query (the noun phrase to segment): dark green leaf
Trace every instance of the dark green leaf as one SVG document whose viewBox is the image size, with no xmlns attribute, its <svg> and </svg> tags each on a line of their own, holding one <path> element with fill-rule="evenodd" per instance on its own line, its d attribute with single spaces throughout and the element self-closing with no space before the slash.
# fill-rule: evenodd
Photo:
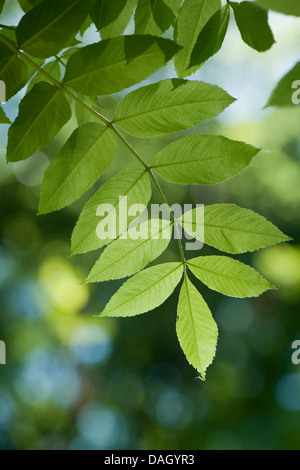
<svg viewBox="0 0 300 470">
<path fill-rule="evenodd" d="M 167 63 L 178 50 L 178 46 L 172 41 L 165 39 L 148 36 L 122 36 L 102 41 L 99 43 L 88 46 L 75 53 L 68 61 L 64 83 L 68 86 L 83 94 L 94 96 L 114 93 L 140 82 Z"/>
<path fill-rule="evenodd" d="M 217 53 L 221 49 L 228 27 L 230 16 L 230 10 L 228 4 L 215 13 L 209 20 L 200 33 L 191 55 L 189 69 L 196 66 L 199 67 L 210 57 Z"/>
<path fill-rule="evenodd" d="M 139 0 L 135 14 L 135 34 L 148 34 L 160 36 L 164 32 L 173 24 L 178 13 L 181 4 L 181 0 Z"/>
<path fill-rule="evenodd" d="M 0 79 L 5 83 L 6 87 L 6 100 L 8 100 L 24 87 L 28 79 L 28 71 L 26 65 L 19 59 L 17 55 L 4 44 L 0 41 Z"/>
<path fill-rule="evenodd" d="M 268 23 L 268 12 L 256 3 L 254 2 L 244 1 L 240 3 L 232 2 L 228 2 L 233 9 L 236 22 L 244 42 L 252 48 L 260 52 L 263 52 L 271 48 L 275 42 L 272 31 Z"/>
<path fill-rule="evenodd" d="M 190 67 L 191 55 L 199 35 L 202 30 L 214 13 L 221 8 L 221 0 L 185 0 L 183 3 L 179 12 L 175 26 L 175 41 L 184 48 L 176 55 L 174 61 L 178 77 L 183 78 L 190 75 L 197 70 L 197 67 Z"/>
<path fill-rule="evenodd" d="M 49 62 L 41 68 L 50 75 L 50 76 L 58 81 L 60 81 L 61 76 L 61 72 L 60 67 L 58 60 L 54 60 L 50 62 Z M 46 81 L 46 77 L 39 72 L 32 78 L 32 79 L 29 84 L 28 88 L 28 92 L 32 89 L 34 85 L 42 81 Z"/>
<path fill-rule="evenodd" d="M 19 46 L 25 51 L 36 57 L 45 58 L 55 55 L 64 47 L 81 26 L 87 16 L 90 0 L 45 0 L 39 4 L 23 16 L 17 28 L 16 33 Z"/>
<path fill-rule="evenodd" d="M 12 123 L 10 121 L 3 110 L 1 106 L 0 107 L 0 124 L 8 124 Z"/>
<path fill-rule="evenodd" d="M 44 0 L 18 0 L 20 5 L 24 12 L 28 12 L 30 10 L 34 7 L 36 6 Z"/>
<path fill-rule="evenodd" d="M 91 16 L 97 28 L 100 30 L 101 38 L 105 39 L 121 35 L 129 22 L 137 2 L 137 0 L 96 0 L 93 5 L 91 12 Z"/>
<path fill-rule="evenodd" d="M 300 4 L 299 0 L 258 0 L 259 3 L 263 6 L 279 12 L 283 13 L 287 15 L 300 16 Z"/>
<path fill-rule="evenodd" d="M 7 161 L 12 162 L 23 160 L 31 156 L 43 146 L 54 138 L 59 131 L 71 117 L 71 109 L 63 93 L 59 88 L 44 82 L 40 82 L 34 86 L 32 90 L 24 97 L 20 105 L 18 117 L 9 129 L 7 155 Z"/>
</svg>

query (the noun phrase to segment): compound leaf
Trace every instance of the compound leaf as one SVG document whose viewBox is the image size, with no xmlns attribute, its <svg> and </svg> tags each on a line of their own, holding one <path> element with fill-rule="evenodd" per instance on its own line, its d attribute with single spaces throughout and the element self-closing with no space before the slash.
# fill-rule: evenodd
<svg viewBox="0 0 300 470">
<path fill-rule="evenodd" d="M 132 216 L 127 216 L 127 208 L 135 204 L 144 204 L 146 207 L 151 197 L 151 187 L 148 174 L 143 170 L 125 170 L 112 178 L 102 186 L 98 192 L 91 198 L 84 208 L 76 225 L 72 235 L 72 244 L 71 251 L 73 255 L 84 253 L 98 249 L 108 244 L 112 241 L 110 238 L 104 239 L 99 239 L 97 235 L 97 227 L 101 228 L 110 220 L 117 222 L 117 233 L 122 233 L 126 230 L 128 226 L 136 217 Z M 108 204 L 112 206 L 107 212 L 107 217 L 101 219 L 97 214 L 98 206 Z M 125 208 L 122 204 L 127 205 Z"/>
<path fill-rule="evenodd" d="M 218 336 L 218 329 L 216 324 L 208 307 L 203 298 L 186 276 L 185 278 L 180 293 L 177 314 L 178 314 L 176 327 L 178 339 L 182 349 L 185 354 L 188 361 L 197 371 L 201 373 L 202 378 L 205 379 L 206 371 L 208 367 L 213 361 L 215 355 Z"/>
<path fill-rule="evenodd" d="M 222 136 L 208 135 L 191 135 L 172 143 L 160 152 L 155 158 L 153 162 L 152 168 L 169 182 L 185 184 L 215 184 L 226 180 L 241 172 L 244 168 L 248 166 L 254 156 L 258 153 L 259 149 L 255 148 L 250 145 L 240 142 L 230 140 Z"/>
<path fill-rule="evenodd" d="M 104 95 L 118 92 L 135 84 L 145 79 L 168 62 L 180 48 L 171 40 L 149 36 L 134 36 L 122 36 L 109 39 L 85 47 L 80 50 L 71 57 L 68 62 L 64 81 L 66 85 L 71 87 L 80 93 L 92 96 Z"/>
<path fill-rule="evenodd" d="M 7 161 L 12 162 L 23 160 L 31 156 L 43 146 L 54 138 L 59 131 L 71 117 L 71 109 L 62 91 L 57 87 L 44 82 L 39 82 L 33 88 L 23 99 L 20 104 L 18 117 L 9 129 L 7 153 Z"/>
<path fill-rule="evenodd" d="M 234 259 L 224 256 L 201 256 L 201 257 L 190 259 L 187 263 L 194 275 L 211 289 L 228 296 L 241 298 L 246 297 L 257 297 L 267 290 L 275 288 L 254 269 Z"/>
<path fill-rule="evenodd" d="M 117 144 L 113 133 L 105 124 L 91 122 L 84 125 L 75 130 L 69 139 L 57 155 L 52 161 L 46 171 L 42 187 L 39 208 L 39 213 L 44 214 L 58 210 L 69 205 L 81 197 L 100 177 L 103 172 L 110 164 L 116 152 Z"/>
<path fill-rule="evenodd" d="M 172 263 L 166 263 L 145 269 L 128 280 L 123 285 L 111 299 L 103 311 L 100 315 L 102 317 L 129 317 L 141 314 L 152 310 L 162 304 L 172 293 L 180 281 L 183 273 L 183 264 L 174 262 Z"/>
<path fill-rule="evenodd" d="M 113 241 L 104 251 L 100 258 L 93 268 L 87 280 L 89 282 L 99 282 L 131 276 L 141 270 L 165 251 L 170 243 L 172 231 L 172 224 L 169 220 L 152 219 L 142 223 L 138 227 L 132 228 L 117 240 Z M 133 239 L 139 234 L 139 239 Z"/>
<path fill-rule="evenodd" d="M 127 95 L 119 104 L 116 110 L 114 118 L 114 122 L 127 132 L 138 137 L 149 137 L 192 127 L 202 122 L 210 119 L 216 116 L 235 100 L 222 89 L 216 86 L 197 81 L 192 81 L 177 79 L 167 79 L 148 86 L 137 89 Z"/>
</svg>

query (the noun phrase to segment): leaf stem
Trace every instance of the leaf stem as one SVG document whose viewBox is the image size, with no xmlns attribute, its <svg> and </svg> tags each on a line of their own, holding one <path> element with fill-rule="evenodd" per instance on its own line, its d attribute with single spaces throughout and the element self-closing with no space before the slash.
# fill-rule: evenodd
<svg viewBox="0 0 300 470">
<path fill-rule="evenodd" d="M 90 106 L 76 95 L 48 73 L 23 52 L 20 50 L 6 38 L 0 35 L 0 41 L 6 45 L 11 50 L 20 57 L 38 72 L 42 74 L 47 80 L 60 89 L 73 100 L 79 104 L 96 117 L 103 123 L 112 130 L 119 139 L 139 162 L 145 169 L 148 173 L 159 193 L 163 201 L 167 207 L 174 225 L 177 236 L 180 254 L 182 262 L 186 270 L 186 262 L 183 247 L 178 228 L 178 224 L 162 190 L 154 174 L 152 169 L 139 155 L 131 145 L 125 138 L 113 123 L 104 116 Z M 55 56 L 55 58 L 61 62 L 59 57 Z"/>
</svg>

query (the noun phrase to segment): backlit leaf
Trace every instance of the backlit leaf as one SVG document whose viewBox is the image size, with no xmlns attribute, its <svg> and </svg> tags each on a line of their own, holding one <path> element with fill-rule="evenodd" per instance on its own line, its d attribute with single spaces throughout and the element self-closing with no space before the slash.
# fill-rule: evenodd
<svg viewBox="0 0 300 470">
<path fill-rule="evenodd" d="M 199 256 L 201 257 L 190 259 L 187 263 L 193 274 L 211 289 L 228 296 L 241 298 L 246 297 L 257 297 L 267 290 L 271 289 L 274 287 L 256 271 L 252 268 L 238 261 L 228 257 L 222 256 Z"/>
<path fill-rule="evenodd" d="M 7 155 L 7 161 L 12 162 L 23 160 L 31 156 L 43 146 L 54 138 L 59 131 L 71 117 L 71 112 L 70 107 L 62 91 L 57 87 L 44 82 L 41 82 L 36 84 L 30 92 L 25 96 L 20 104 L 18 117 L 9 129 Z"/>
<path fill-rule="evenodd" d="M 46 170 L 41 192 L 41 196 L 39 208 L 39 213 L 49 213 L 60 209 L 69 205 L 82 196 L 100 177 L 103 172 L 111 162 L 115 154 L 117 146 L 113 132 L 103 124 L 90 122 L 76 129 Z"/>
<path fill-rule="evenodd" d="M 138 0 L 138 2 L 135 14 L 135 34 L 143 34 L 160 35 L 168 29 L 173 24 L 181 4 L 181 0 Z"/>
<path fill-rule="evenodd" d="M 104 220 L 97 216 L 97 210 L 100 205 L 109 204 L 113 205 L 113 209 L 106 216 L 113 221 L 116 216 L 117 225 L 117 229 L 121 234 L 126 230 L 128 226 L 136 217 L 132 216 L 124 217 L 124 206 L 126 202 L 129 207 L 135 204 L 144 204 L 146 207 L 151 197 L 151 187 L 148 174 L 143 170 L 125 170 L 115 176 L 103 185 L 100 189 L 90 200 L 84 208 L 77 223 L 72 235 L 72 246 L 71 250 L 73 255 L 96 250 L 110 243 L 112 240 L 108 238 L 104 240 L 98 238 L 96 230 L 99 224 L 104 224 Z M 121 212 L 123 217 L 119 217 Z"/>
<path fill-rule="evenodd" d="M 197 81 L 191 81 L 176 79 L 167 79 L 151 85 L 137 89 L 127 95 L 119 104 L 116 110 L 114 118 L 114 122 L 127 132 L 138 137 L 149 137 L 188 128 L 193 127 L 200 123 L 211 119 L 219 114 L 235 100 L 223 90 L 216 86 Z"/>
<path fill-rule="evenodd" d="M 204 207 L 204 220 L 203 217 L 203 208 L 197 209 L 193 209 L 193 218 L 189 212 L 184 214 L 178 221 L 184 228 L 186 232 L 208 245 L 222 251 L 234 254 L 250 252 L 290 240 L 290 238 L 283 234 L 277 227 L 260 215 L 248 209 L 241 208 L 234 204 L 215 204 Z M 203 238 L 203 224 L 204 226 L 204 241 Z"/>
<path fill-rule="evenodd" d="M 95 0 L 91 12 L 91 16 L 97 28 L 100 30 L 101 38 L 105 39 L 121 35 L 129 22 L 137 2 L 137 0 Z"/>
<path fill-rule="evenodd" d="M 19 59 L 17 55 L 4 44 L 2 43 L 0 38 L 0 80 L 4 82 L 6 86 L 6 100 L 8 100 L 24 87 L 28 79 L 28 71 L 26 65 Z"/>
<path fill-rule="evenodd" d="M 17 28 L 16 33 L 18 43 L 21 49 L 36 57 L 46 58 L 55 55 L 64 47 L 79 28 L 87 16 L 90 0 L 44 0 L 23 16 Z"/>
<path fill-rule="evenodd" d="M 185 354 L 188 361 L 197 371 L 201 373 L 202 378 L 205 379 L 206 371 L 208 367 L 213 361 L 215 355 L 218 336 L 218 329 L 216 324 L 208 307 L 203 298 L 186 276 L 185 278 L 180 293 L 177 314 L 177 322 L 176 326 L 177 334 L 181 347 Z"/>
<path fill-rule="evenodd" d="M 103 311 L 100 315 L 102 317 L 129 317 L 141 314 L 152 310 L 162 304 L 172 293 L 180 281 L 182 276 L 183 270 L 182 264 L 173 262 L 174 263 L 167 263 L 148 268 L 142 271 L 126 281 L 109 302 Z"/>
<path fill-rule="evenodd" d="M 152 167 L 158 173 L 169 182 L 185 184 L 215 184 L 226 180 L 239 173 L 248 165 L 259 150 L 245 143 L 230 140 L 222 136 L 208 135 L 192 135 L 172 143 L 164 149 L 155 157 Z"/>
<path fill-rule="evenodd" d="M 60 81 L 61 74 L 60 67 L 58 60 L 53 60 L 42 67 L 43 70 L 48 73 L 51 77 L 57 79 L 55 80 Z M 46 80 L 45 76 L 38 72 L 32 79 L 28 87 L 28 92 L 32 89 L 35 84 Z"/>
<path fill-rule="evenodd" d="M 221 0 L 185 0 L 182 5 L 178 15 L 175 27 L 175 41 L 184 48 L 176 55 L 174 60 L 177 74 L 180 79 L 190 75 L 197 70 L 197 67 L 190 67 L 191 56 L 199 35 L 202 30 L 214 13 L 221 8 Z"/>
<path fill-rule="evenodd" d="M 137 227 L 131 229 L 125 233 L 125 237 L 112 242 L 104 251 L 100 258 L 93 268 L 87 280 L 89 282 L 99 282 L 131 276 L 145 267 L 159 256 L 162 252 L 166 250 L 170 242 L 172 231 L 172 224 L 169 220 L 152 219 L 144 222 Z M 137 232 L 140 237 L 136 240 Z"/>
<path fill-rule="evenodd" d="M 64 82 L 68 86 L 83 94 L 94 96 L 109 94 L 117 92 L 129 87 L 145 79 L 168 62 L 180 48 L 171 40 L 149 36 L 119 36 L 84 47 L 72 56 L 68 61 L 66 71 Z"/>
</svg>

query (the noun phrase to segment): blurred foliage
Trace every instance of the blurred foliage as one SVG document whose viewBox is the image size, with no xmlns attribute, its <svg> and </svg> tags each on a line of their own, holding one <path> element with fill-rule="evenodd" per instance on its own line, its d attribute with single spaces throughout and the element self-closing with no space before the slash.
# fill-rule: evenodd
<svg viewBox="0 0 300 470">
<path fill-rule="evenodd" d="M 299 108 L 266 114 L 264 121 L 245 119 L 232 126 L 229 119 L 200 126 L 201 132 L 221 132 L 229 138 L 244 139 L 264 149 L 247 171 L 229 182 L 212 187 L 177 187 L 175 195 L 171 184 L 165 187 L 170 202 L 193 203 L 233 202 L 260 212 L 293 237 L 295 242 L 240 257 L 243 262 L 251 263 L 281 289 L 253 300 L 225 298 L 198 284 L 218 323 L 220 335 L 216 361 L 211 367 L 206 382 L 198 380 L 193 369 L 188 366 L 178 344 L 175 331 L 177 291 L 161 308 L 137 318 L 120 320 L 95 318 L 120 283 L 114 282 L 88 287 L 81 283 L 98 255 L 69 258 L 69 239 L 80 209 L 90 194 L 62 212 L 40 217 L 36 216 L 39 192 L 38 175 L 44 168 L 37 169 L 36 165 L 21 169 L 13 165 L 5 166 L 2 155 L 0 167 L 0 338 L 7 343 L 7 366 L 0 366 L 0 449 L 299 449 L 300 435 L 300 367 L 291 363 L 291 343 L 300 337 L 300 223 L 299 218 L 300 196 L 300 165 Z M 139 151 L 148 158 L 170 141 L 168 136 L 147 143 L 132 139 Z M 109 178 L 115 169 L 132 165 L 125 149 L 120 146 L 116 162 L 105 174 L 101 182 Z M 63 141 L 58 137 L 53 146 L 44 148 L 44 153 L 50 160 Z M 171 261 L 177 259 L 176 245 L 172 244 L 164 257 Z M 0 145 L 5 146 L 5 135 L 0 134 Z M 103 101 L 102 106 L 113 107 L 115 103 Z M 8 114 L 14 115 L 13 105 L 9 105 Z M 212 253 L 211 249 L 204 247 L 203 254 Z M 63 133 L 71 133 L 71 123 Z"/>
</svg>

